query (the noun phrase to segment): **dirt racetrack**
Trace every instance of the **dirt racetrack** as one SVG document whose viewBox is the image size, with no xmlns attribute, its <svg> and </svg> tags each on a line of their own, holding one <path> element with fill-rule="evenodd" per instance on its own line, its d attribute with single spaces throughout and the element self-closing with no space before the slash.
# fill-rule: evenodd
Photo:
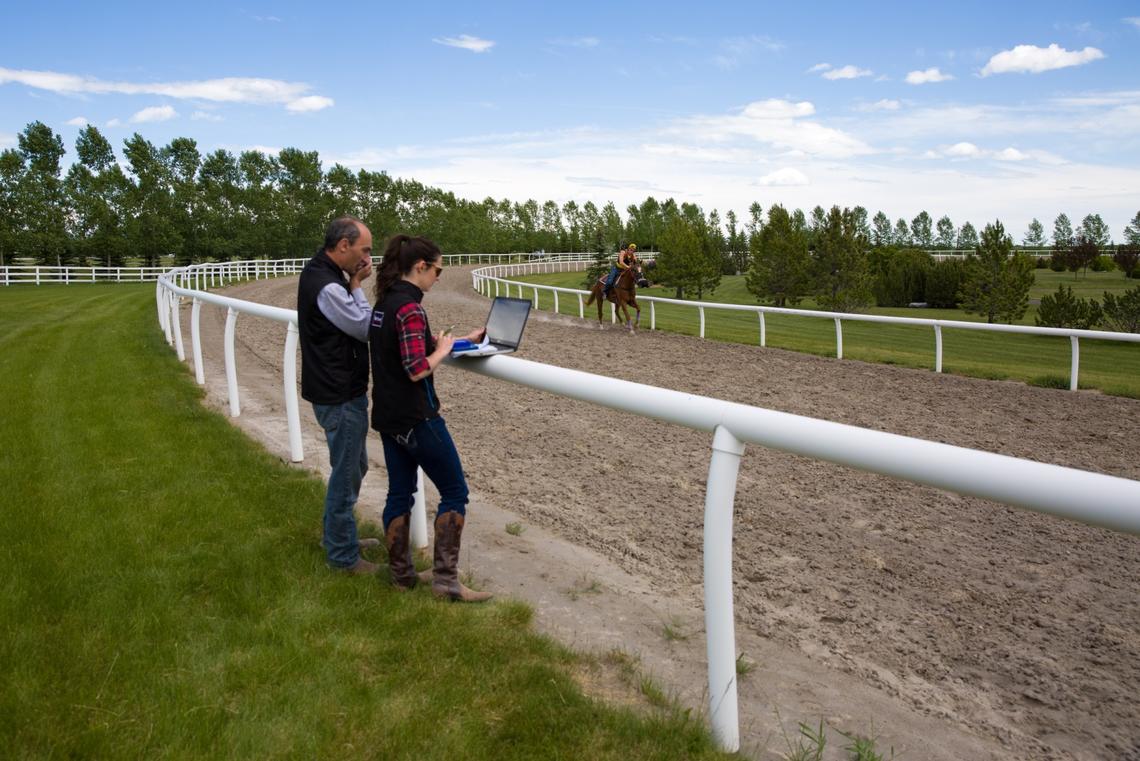
<svg viewBox="0 0 1140 761">
<path fill-rule="evenodd" d="M 756 758 L 781 758 L 798 720 L 876 734 L 905 759 L 1140 759 L 1140 539 L 750 445 L 742 461 L 736 501 L 734 568 L 738 648 L 757 667 L 740 677 L 743 748 Z M 471 536 L 463 561 L 488 588 L 533 602 L 538 626 L 585 648 L 623 647 L 680 700 L 701 709 L 705 677 L 701 582 L 702 510 L 711 436 L 443 367 L 436 383 L 472 487 Z M 781 411 L 1140 480 L 1140 401 L 959 377 L 644 331 L 634 336 L 597 322 L 536 312 L 529 323 L 519 357 Z M 285 435 L 279 377 L 284 326 L 242 316 L 237 328 L 244 423 L 269 442 Z M 424 302 L 435 330 L 457 322 L 459 333 L 482 323 L 489 303 L 471 289 L 467 268 L 451 267 Z M 205 306 L 202 325 L 211 403 L 223 405 L 221 309 Z M 286 278 L 227 288 L 226 295 L 294 309 L 296 279 Z M 376 513 L 384 494 L 379 441 L 371 439 L 372 462 L 360 509 Z M 321 445 L 308 404 L 302 403 L 308 467 L 319 467 Z M 503 531 L 506 519 L 524 524 L 521 538 Z M 844 738 L 832 735 L 836 759 Z M 182 322 L 189 353 L 188 311 Z"/>
</svg>

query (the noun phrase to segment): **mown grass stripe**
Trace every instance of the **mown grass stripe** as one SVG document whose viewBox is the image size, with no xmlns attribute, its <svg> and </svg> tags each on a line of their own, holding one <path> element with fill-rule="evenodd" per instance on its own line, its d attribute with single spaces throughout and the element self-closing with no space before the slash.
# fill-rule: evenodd
<svg viewBox="0 0 1140 761">
<path fill-rule="evenodd" d="M 0 288 L 0 482 L 3 486 L 0 552 L 0 745 L 7 757 L 373 758 L 717 758 L 704 727 L 676 710 L 643 716 L 602 705 L 582 694 L 570 676 L 578 658 L 530 630 L 530 609 L 508 600 L 477 607 L 442 604 L 424 590 L 400 595 L 378 580 L 344 577 L 326 569 L 319 543 L 321 481 L 277 461 L 200 403 L 201 393 L 166 345 L 156 324 L 152 284 Z"/>
</svg>

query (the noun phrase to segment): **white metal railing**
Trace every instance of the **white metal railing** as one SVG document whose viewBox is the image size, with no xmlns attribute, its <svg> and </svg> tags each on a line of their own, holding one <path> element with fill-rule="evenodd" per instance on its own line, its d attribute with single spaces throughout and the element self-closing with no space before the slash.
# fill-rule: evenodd
<svg viewBox="0 0 1140 761">
<path fill-rule="evenodd" d="M 713 433 L 704 512 L 703 575 L 709 685 L 710 724 L 719 747 L 733 752 L 739 748 L 739 741 L 732 576 L 732 513 L 740 458 L 749 442 L 775 449 L 1125 532 L 1140 535 L 1140 482 L 800 416 L 611 378 L 506 356 L 447 360 L 454 367 L 570 398 Z M 233 360 L 233 316 L 240 311 L 288 323 L 284 373 L 285 395 L 296 399 L 296 312 L 174 286 L 173 280 L 188 277 L 188 273 L 173 270 L 156 288 L 159 322 L 180 358 L 184 358 L 178 304 L 179 298 L 191 298 L 195 369 L 199 384 L 203 382 L 197 321 L 200 302 L 227 307 L 226 362 L 232 405 L 236 402 L 236 370 Z M 426 547 L 426 523 L 421 484 L 413 517 L 413 542 Z M 294 424 L 300 436 L 296 404 L 286 403 L 292 449 Z"/>
<path fill-rule="evenodd" d="M 1104 331 L 1030 326 L 845 313 L 766 306 L 691 301 L 639 295 L 637 299 L 650 304 L 650 330 L 655 329 L 657 303 L 669 304 L 698 309 L 699 318 L 699 337 L 705 338 L 706 310 L 738 311 L 756 313 L 759 323 L 759 346 L 766 346 L 766 313 L 834 320 L 837 358 L 843 359 L 843 321 L 849 321 L 933 327 L 935 342 L 935 372 L 941 373 L 943 365 L 943 328 L 1062 337 L 1070 338 L 1070 390 L 1078 390 L 1080 338 L 1088 339 L 1140 343 L 1140 334 Z M 508 296 L 512 287 L 517 288 L 519 298 L 523 298 L 524 288 L 531 292 L 534 305 L 538 309 L 538 295 L 540 291 L 553 293 L 555 311 L 559 311 L 559 294 L 576 295 L 579 307 L 579 317 L 584 318 L 584 297 L 590 296 L 588 291 L 509 280 L 509 276 L 567 271 L 575 262 L 539 263 L 499 265 L 472 271 L 473 287 L 485 296 L 499 295 L 500 284 Z M 611 320 L 616 322 L 616 308 L 611 304 Z"/>
<path fill-rule="evenodd" d="M 166 266 L 140 267 L 94 267 L 31 265 L 0 265 L 0 285 L 29 284 L 73 284 L 103 282 L 153 282 L 172 268 Z M 203 263 L 180 269 L 193 273 L 201 280 L 207 280 L 214 286 L 242 279 L 255 279 L 299 272 L 309 258 L 265 259 Z M 579 254 L 549 254 L 536 252 L 500 254 L 443 254 L 445 264 L 469 264 L 528 261 L 538 259 L 552 261 L 562 258 L 583 256 Z"/>
</svg>

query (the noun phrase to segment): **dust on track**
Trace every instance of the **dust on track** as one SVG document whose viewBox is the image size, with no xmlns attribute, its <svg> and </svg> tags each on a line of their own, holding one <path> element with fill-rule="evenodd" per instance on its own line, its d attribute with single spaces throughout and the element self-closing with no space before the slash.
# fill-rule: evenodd
<svg viewBox="0 0 1140 761">
<path fill-rule="evenodd" d="M 739 680 L 745 745 L 756 757 L 779 757 L 783 745 L 773 706 L 790 722 L 822 716 L 837 727 L 866 733 L 870 720 L 906 758 L 1140 759 L 1140 539 L 789 454 L 750 447 L 742 459 L 735 506 L 734 567 L 738 646 L 759 667 Z M 619 645 L 631 650 L 686 703 L 702 704 L 703 625 L 701 609 L 702 512 L 710 436 L 445 367 L 436 379 L 446 418 L 464 459 L 476 509 L 529 528 L 519 539 L 485 524 L 473 541 L 476 569 L 491 587 L 527 598 L 536 605 L 539 626 L 588 647 Z M 1140 480 L 1140 402 L 1087 391 L 1061 391 L 644 331 L 632 337 L 617 327 L 563 315 L 533 313 L 519 355 L 527 359 L 800 415 Z M 282 325 L 243 316 L 237 324 L 245 422 L 264 438 L 281 440 L 280 372 L 284 331 Z M 477 326 L 485 317 L 488 301 L 471 290 L 467 268 L 452 267 L 424 301 L 433 325 Z M 295 309 L 294 277 L 230 287 L 226 295 Z M 220 376 L 222 312 L 206 306 L 202 316 L 207 375 Z M 308 464 L 321 468 L 319 439 L 305 403 Z M 690 636 L 681 642 L 662 637 L 662 619 Z M 572 593 L 600 578 L 601 596 Z M 383 499 L 382 463 L 374 487 Z"/>
</svg>

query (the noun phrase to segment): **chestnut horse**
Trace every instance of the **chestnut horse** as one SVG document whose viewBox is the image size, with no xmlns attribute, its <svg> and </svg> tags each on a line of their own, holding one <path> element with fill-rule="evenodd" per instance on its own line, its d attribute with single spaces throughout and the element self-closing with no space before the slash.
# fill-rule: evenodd
<svg viewBox="0 0 1140 761">
<path fill-rule="evenodd" d="M 597 301 L 597 306 L 599 323 L 602 322 L 603 299 L 616 305 L 616 310 L 624 315 L 625 325 L 632 334 L 640 322 L 640 308 L 636 299 L 636 287 L 648 287 L 649 284 L 643 273 L 640 262 L 636 261 L 628 268 L 620 271 L 609 293 L 605 299 L 601 298 L 606 277 L 599 278 L 592 287 L 586 306 Z M 636 319 L 631 321 L 628 309 L 629 305 L 633 307 L 636 313 Z"/>
</svg>

